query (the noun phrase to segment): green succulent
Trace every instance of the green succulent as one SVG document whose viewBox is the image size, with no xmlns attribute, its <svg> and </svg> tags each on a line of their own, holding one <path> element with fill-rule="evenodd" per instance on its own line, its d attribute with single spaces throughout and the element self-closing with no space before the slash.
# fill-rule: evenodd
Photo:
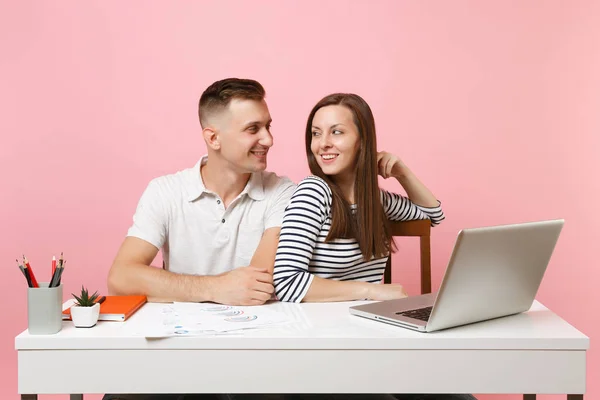
<svg viewBox="0 0 600 400">
<path fill-rule="evenodd" d="M 73 297 L 76 299 L 77 303 L 78 306 L 85 307 L 89 307 L 94 306 L 95 303 L 99 295 L 97 291 L 93 294 L 90 296 L 87 289 L 82 286 L 80 297 L 72 293 Z"/>
</svg>

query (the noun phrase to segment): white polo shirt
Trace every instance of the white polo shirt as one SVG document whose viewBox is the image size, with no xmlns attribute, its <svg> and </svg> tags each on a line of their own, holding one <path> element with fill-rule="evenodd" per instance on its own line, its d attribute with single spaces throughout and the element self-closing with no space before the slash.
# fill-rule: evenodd
<svg viewBox="0 0 600 400">
<path fill-rule="evenodd" d="M 133 220 L 133 224 L 129 229 L 127 235 L 142 239 L 162 250 L 166 269 L 176 273 L 202 275 L 214 275 L 229 271 L 237 267 L 248 266 L 264 231 L 269 228 L 281 226 L 285 209 L 295 188 L 295 184 L 286 177 L 280 177 L 270 172 L 261 172 L 253 173 L 247 185 L 226 210 L 219 195 L 205 188 L 200 172 L 200 166 L 206 164 L 206 155 L 192 168 L 153 179 L 148 185 L 139 201 Z"/>
</svg>

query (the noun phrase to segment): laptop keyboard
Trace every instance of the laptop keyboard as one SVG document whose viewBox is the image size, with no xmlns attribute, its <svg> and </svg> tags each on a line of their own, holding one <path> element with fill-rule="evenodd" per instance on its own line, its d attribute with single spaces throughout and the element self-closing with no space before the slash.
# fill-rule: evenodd
<svg viewBox="0 0 600 400">
<path fill-rule="evenodd" d="M 418 309 L 401 312 L 397 312 L 396 314 L 424 321 L 428 321 L 429 318 L 431 313 L 432 307 L 432 306 L 419 309 Z"/>
</svg>

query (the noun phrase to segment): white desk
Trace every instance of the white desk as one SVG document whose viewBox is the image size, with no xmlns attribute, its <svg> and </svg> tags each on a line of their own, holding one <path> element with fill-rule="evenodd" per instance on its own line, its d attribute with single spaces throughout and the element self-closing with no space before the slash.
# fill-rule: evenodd
<svg viewBox="0 0 600 400">
<path fill-rule="evenodd" d="M 18 391 L 23 399 L 36 399 L 38 394 L 72 393 L 71 399 L 81 399 L 83 393 L 410 393 L 512 393 L 569 394 L 569 399 L 582 399 L 586 382 L 586 351 L 590 345 L 588 338 L 542 305 L 536 302 L 527 313 L 433 333 L 421 333 L 349 315 L 347 306 L 358 303 L 306 304 L 274 303 L 269 306 L 288 314 L 297 321 L 283 327 L 249 331 L 241 335 L 194 337 L 179 337 L 149 340 L 135 334 L 146 319 L 157 318 L 164 305 L 148 303 L 126 322 L 100 322 L 93 329 L 74 328 L 70 321 L 64 321 L 62 331 L 55 335 L 29 335 L 26 330 L 15 338 L 15 347 L 18 352 Z"/>
</svg>

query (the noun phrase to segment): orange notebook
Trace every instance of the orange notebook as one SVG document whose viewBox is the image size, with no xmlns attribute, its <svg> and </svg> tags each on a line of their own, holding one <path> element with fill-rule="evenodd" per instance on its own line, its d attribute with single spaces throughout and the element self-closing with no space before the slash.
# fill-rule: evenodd
<svg viewBox="0 0 600 400">
<path fill-rule="evenodd" d="M 99 320 L 110 321 L 124 321 L 130 317 L 134 313 L 144 304 L 148 301 L 146 296 L 139 296 L 105 296 L 105 300 L 100 305 Z M 70 312 L 70 307 L 62 312 L 62 319 L 67 320 L 71 319 Z"/>
</svg>

